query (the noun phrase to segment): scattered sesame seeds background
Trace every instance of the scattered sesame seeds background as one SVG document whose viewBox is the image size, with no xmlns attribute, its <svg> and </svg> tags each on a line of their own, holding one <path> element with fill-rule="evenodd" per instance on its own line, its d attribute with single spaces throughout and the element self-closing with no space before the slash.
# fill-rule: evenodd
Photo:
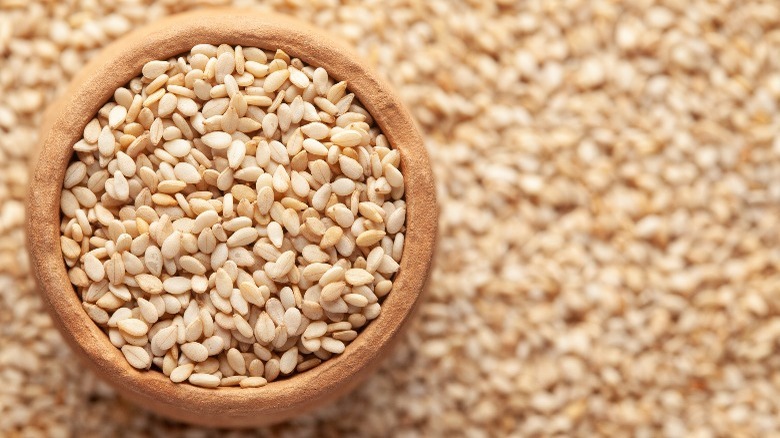
<svg viewBox="0 0 780 438">
<path fill-rule="evenodd" d="M 439 255 L 425 306 L 406 340 L 379 373 L 354 394 L 322 411 L 260 432 L 265 435 L 374 436 L 524 436 L 528 435 L 743 436 L 767 435 L 780 430 L 780 293 L 780 144 L 777 102 L 780 97 L 780 4 L 766 1 L 500 1 L 397 0 L 384 2 L 268 1 L 257 7 L 289 13 L 348 39 L 398 89 L 423 130 L 438 180 L 442 213 Z M 0 0 L 0 411 L 0 436 L 218 436 L 216 431 L 193 429 L 155 418 L 127 404 L 81 368 L 53 328 L 34 291 L 23 245 L 23 207 L 28 161 L 44 107 L 63 90 L 68 80 L 101 46 L 156 17 L 220 1 L 102 2 L 95 0 L 64 2 Z"/>
</svg>

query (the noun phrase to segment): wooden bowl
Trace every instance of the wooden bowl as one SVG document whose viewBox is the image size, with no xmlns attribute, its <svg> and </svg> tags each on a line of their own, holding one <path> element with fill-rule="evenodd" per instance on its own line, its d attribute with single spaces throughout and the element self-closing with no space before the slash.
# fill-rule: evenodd
<svg viewBox="0 0 780 438">
<path fill-rule="evenodd" d="M 167 18 L 133 32 L 110 45 L 78 74 L 67 92 L 50 112 L 42 128 L 40 152 L 32 179 L 28 199 L 27 232 L 29 253 L 41 293 L 55 324 L 77 355 L 122 395 L 143 407 L 169 418 L 205 426 L 234 427 L 258 426 L 282 421 L 328 403 L 352 390 L 377 367 L 409 322 L 428 278 L 437 234 L 437 210 L 434 182 L 428 157 L 421 138 L 410 115 L 392 89 L 374 74 L 351 50 L 321 31 L 287 17 L 240 10 L 216 9 L 183 14 Z M 205 389 L 186 384 L 174 384 L 159 371 L 139 371 L 131 367 L 105 334 L 86 314 L 68 278 L 60 247 L 60 199 L 65 170 L 72 157 L 72 145 L 82 137 L 83 129 L 103 104 L 112 98 L 114 90 L 140 74 L 142 66 L 149 60 L 164 59 L 186 52 L 197 43 L 242 45 L 270 49 L 279 48 L 313 66 L 324 66 L 335 79 L 345 80 L 395 148 L 400 150 L 406 190 L 407 230 L 400 270 L 394 282 L 394 287 L 383 303 L 381 315 L 369 324 L 343 353 L 310 370 L 256 389 L 229 388 Z"/>
</svg>

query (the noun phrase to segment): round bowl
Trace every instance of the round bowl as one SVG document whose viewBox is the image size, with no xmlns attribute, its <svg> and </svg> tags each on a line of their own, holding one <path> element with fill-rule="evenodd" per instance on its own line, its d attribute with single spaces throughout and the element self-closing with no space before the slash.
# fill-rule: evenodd
<svg viewBox="0 0 780 438">
<path fill-rule="evenodd" d="M 437 232 L 437 210 L 433 177 L 427 153 L 412 118 L 395 93 L 363 63 L 353 51 L 330 36 L 306 24 L 284 16 L 238 10 L 220 9 L 199 11 L 170 17 L 133 32 L 110 45 L 75 77 L 69 89 L 50 111 L 42 127 L 40 152 L 32 179 L 28 198 L 27 231 L 29 253 L 41 294 L 55 324 L 77 355 L 123 396 L 145 408 L 169 418 L 199 425 L 226 427 L 249 427 L 279 422 L 328 403 L 352 390 L 377 367 L 408 324 L 418 304 L 429 274 Z M 273 49 L 279 48 L 313 66 L 324 66 L 336 80 L 347 80 L 351 90 L 371 114 L 392 145 L 401 152 L 401 163 L 406 187 L 407 229 L 400 270 L 395 279 L 393 289 L 383 302 L 381 315 L 365 327 L 343 353 L 306 372 L 253 389 L 231 388 L 204 389 L 188 384 L 174 384 L 159 371 L 138 371 L 128 364 L 120 351 L 110 343 L 108 337 L 86 314 L 69 280 L 60 247 L 60 199 L 65 170 L 73 155 L 72 146 L 81 138 L 84 128 L 101 106 L 113 96 L 113 91 L 138 75 L 146 61 L 168 58 L 186 52 L 197 43 L 228 44 Z"/>
</svg>

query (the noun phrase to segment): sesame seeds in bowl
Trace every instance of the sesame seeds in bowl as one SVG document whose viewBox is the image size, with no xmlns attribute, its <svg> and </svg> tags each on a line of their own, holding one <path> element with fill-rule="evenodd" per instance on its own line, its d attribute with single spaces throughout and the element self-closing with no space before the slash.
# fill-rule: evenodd
<svg viewBox="0 0 780 438">
<path fill-rule="evenodd" d="M 381 311 L 382 298 L 391 293 L 404 245 L 406 210 L 404 178 L 400 168 L 401 157 L 343 81 L 335 81 L 324 68 L 310 66 L 280 50 L 270 51 L 241 46 L 200 44 L 178 57 L 147 62 L 138 76 L 119 89 L 84 128 L 83 137 L 73 145 L 74 156 L 65 173 L 61 199 L 61 246 L 70 279 L 88 316 L 103 330 L 133 368 L 163 372 L 171 381 L 206 387 L 231 386 L 254 387 L 308 370 L 341 353 Z"/>
</svg>

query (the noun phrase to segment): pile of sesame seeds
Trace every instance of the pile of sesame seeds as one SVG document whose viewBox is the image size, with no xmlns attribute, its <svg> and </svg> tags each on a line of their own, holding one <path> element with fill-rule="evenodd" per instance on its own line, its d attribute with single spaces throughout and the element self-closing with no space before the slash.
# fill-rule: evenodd
<svg viewBox="0 0 780 438">
<path fill-rule="evenodd" d="M 432 157 L 442 208 L 438 257 L 421 317 L 390 361 L 362 387 L 332 407 L 259 433 L 285 437 L 318 435 L 405 436 L 467 435 L 472 436 L 766 436 L 780 429 L 778 287 L 780 200 L 780 121 L 775 104 L 780 97 L 779 4 L 764 1 L 654 0 L 626 2 L 607 0 L 465 2 L 392 0 L 380 3 L 270 0 L 256 7 L 295 15 L 348 40 L 395 86 L 419 123 Z M 227 433 L 169 423 L 135 408 L 83 370 L 51 326 L 31 285 L 22 229 L 27 165 L 44 106 L 63 91 L 70 77 L 108 41 L 157 17 L 208 4 L 249 6 L 245 0 L 93 1 L 80 3 L 4 0 L 0 22 L 0 201 L 0 378 L 0 434 L 38 436 L 104 435 L 208 437 Z"/>
</svg>

